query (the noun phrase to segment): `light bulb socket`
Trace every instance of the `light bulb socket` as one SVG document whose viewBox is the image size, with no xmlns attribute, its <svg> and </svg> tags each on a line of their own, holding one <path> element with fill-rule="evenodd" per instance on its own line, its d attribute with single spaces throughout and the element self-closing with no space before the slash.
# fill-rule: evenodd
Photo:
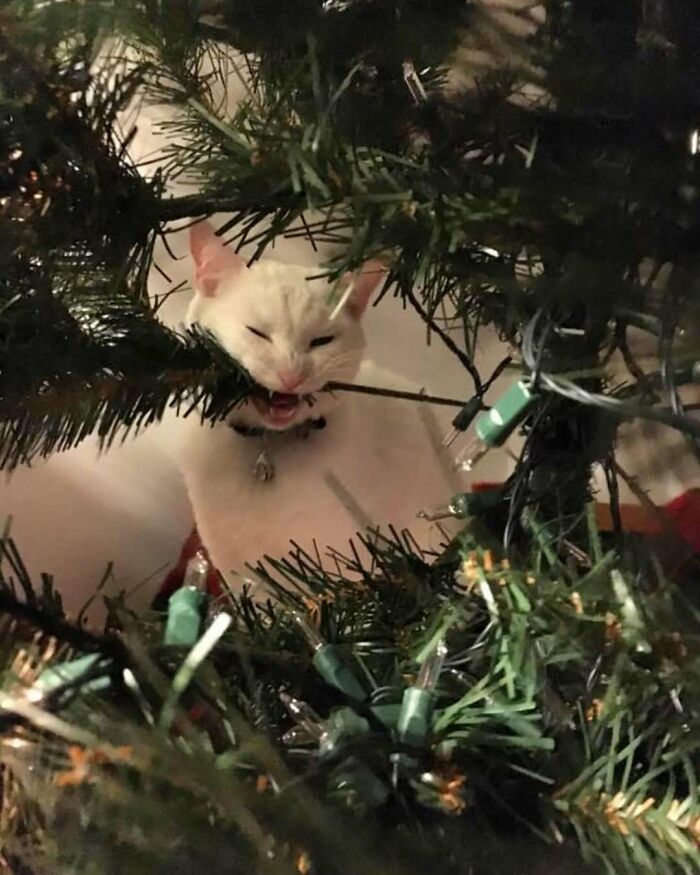
<svg viewBox="0 0 700 875">
<path fill-rule="evenodd" d="M 180 646 L 192 646 L 199 640 L 206 600 L 206 595 L 201 589 L 191 586 L 179 588 L 170 598 L 164 638 L 165 645 Z"/>
<path fill-rule="evenodd" d="M 429 733 L 435 702 L 435 697 L 433 693 L 417 686 L 412 686 L 405 690 L 403 698 L 397 726 L 400 740 L 410 746 L 416 747 L 424 744 Z"/>
<path fill-rule="evenodd" d="M 111 679 L 108 674 L 97 676 L 81 685 L 81 678 L 92 671 L 103 657 L 98 654 L 89 654 L 85 656 L 51 666 L 43 671 L 38 678 L 35 685 L 38 691 L 45 695 L 63 686 L 76 684 L 84 691 L 95 692 L 109 688 L 111 684 Z M 110 671 L 107 666 L 104 671 Z"/>
<path fill-rule="evenodd" d="M 315 652 L 312 661 L 314 666 L 324 680 L 350 698 L 359 701 L 364 701 L 367 697 L 366 691 L 354 673 L 345 662 L 339 649 L 336 645 L 326 644 Z"/>
</svg>

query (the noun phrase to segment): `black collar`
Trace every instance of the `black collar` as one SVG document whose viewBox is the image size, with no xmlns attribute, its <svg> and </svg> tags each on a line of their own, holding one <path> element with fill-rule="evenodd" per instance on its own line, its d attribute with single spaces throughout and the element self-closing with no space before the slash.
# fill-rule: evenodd
<svg viewBox="0 0 700 875">
<path fill-rule="evenodd" d="M 280 431 L 230 422 L 229 426 L 238 434 L 245 437 L 261 437 L 265 434 L 269 433 L 278 434 L 284 434 L 284 431 Z M 325 417 L 310 418 L 290 429 L 292 433 L 311 429 L 316 430 L 321 430 L 325 428 L 327 423 Z"/>
</svg>

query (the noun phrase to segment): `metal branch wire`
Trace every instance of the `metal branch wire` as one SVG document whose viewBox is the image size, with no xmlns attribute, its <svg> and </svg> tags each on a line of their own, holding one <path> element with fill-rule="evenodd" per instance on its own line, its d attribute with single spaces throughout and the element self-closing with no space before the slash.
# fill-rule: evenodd
<svg viewBox="0 0 700 875">
<path fill-rule="evenodd" d="M 464 401 L 440 396 L 429 395 L 423 392 L 412 392 L 374 387 L 357 384 L 351 384 L 339 382 L 331 382 L 327 385 L 326 390 L 332 392 L 338 391 L 356 393 L 413 401 L 445 406 L 460 407 L 464 406 Z"/>
</svg>

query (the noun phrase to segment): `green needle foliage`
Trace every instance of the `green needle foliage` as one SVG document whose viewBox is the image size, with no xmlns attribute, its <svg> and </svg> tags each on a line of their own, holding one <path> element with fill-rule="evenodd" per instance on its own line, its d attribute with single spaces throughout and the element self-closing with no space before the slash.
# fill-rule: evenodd
<svg viewBox="0 0 700 875">
<path fill-rule="evenodd" d="M 487 384 L 472 363 L 480 326 L 489 324 L 521 352 L 523 378 L 534 396 L 523 420 L 523 454 L 493 508 L 476 510 L 458 539 L 437 556 L 423 555 L 407 534 L 367 535 L 350 557 L 268 559 L 255 571 L 263 594 L 223 595 L 215 606 L 231 617 L 207 625 L 213 648 L 206 659 L 163 644 L 163 617 L 138 618 L 113 600 L 105 637 L 65 621 L 49 578 L 34 588 L 14 546 L 5 540 L 0 612 L 6 617 L 0 721 L 2 865 L 21 875 L 224 872 L 443 875 L 486 872 L 696 873 L 700 868 L 700 805 L 697 788 L 700 679 L 695 565 L 682 576 L 622 532 L 616 502 L 615 436 L 619 421 L 641 417 L 681 430 L 697 454 L 700 429 L 685 408 L 680 388 L 698 376 L 699 19 L 690 0 L 554 0 L 505 16 L 485 4 L 430 0 L 85 0 L 80 4 L 7 0 L 0 12 L 0 466 L 10 468 L 97 434 L 104 447 L 160 418 L 169 405 L 221 419 L 248 392 L 248 378 L 210 336 L 168 330 L 146 292 L 155 241 L 177 225 L 222 212 L 232 245 L 254 244 L 257 259 L 279 235 L 333 243 L 338 253 L 319 269 L 333 278 L 377 255 L 390 265 L 387 284 L 461 359 L 479 401 Z M 129 112 L 142 100 L 168 106 L 167 144 L 157 170 L 130 160 Z M 616 532 L 600 536 L 587 503 L 593 463 L 606 467 Z M 656 351 L 650 364 L 634 357 L 631 332 L 642 332 Z M 47 689 L 45 671 L 86 656 L 69 677 Z M 234 83 L 245 95 L 234 107 L 229 92 Z M 183 183 L 192 191 L 175 197 L 170 186 Z"/>
<path fill-rule="evenodd" d="M 65 623 L 47 581 L 37 598 L 13 544 L 6 542 L 8 569 L 0 604 L 6 616 L 1 755 L 4 768 L 3 851 L 12 871 L 65 873 L 227 871 L 349 873 L 492 872 L 495 854 L 502 872 L 692 873 L 700 864 L 697 725 L 700 684 L 697 598 L 691 603 L 636 542 L 580 567 L 551 564 L 543 550 L 512 563 L 481 547 L 470 526 L 442 557 L 422 554 L 407 536 L 373 534 L 347 556 L 336 555 L 325 563 L 302 552 L 258 566 L 259 597 L 221 595 L 210 607 L 233 620 L 207 661 L 183 683 L 183 648 L 163 645 L 160 615 L 136 619 L 119 601 L 111 602 L 107 639 Z M 400 729 L 402 701 L 440 641 L 446 645 L 445 661 L 436 672 L 432 711 L 419 734 L 407 740 Z M 303 630 L 310 627 L 355 678 L 363 695 L 347 695 L 325 671 Z M 38 696 L 41 673 L 84 653 L 95 660 Z M 22 603 L 11 592 L 19 585 L 28 595 Z M 591 556 L 597 553 L 597 532 L 592 528 Z"/>
<path fill-rule="evenodd" d="M 71 447 L 96 432 L 103 445 L 161 417 L 168 405 L 192 407 L 203 400 L 209 416 L 221 416 L 244 396 L 249 381 L 211 338 L 177 335 L 161 325 L 147 299 L 146 284 L 159 217 L 157 210 L 162 184 L 157 178 L 147 183 L 128 160 L 126 145 L 114 138 L 116 117 L 132 100 L 148 67 L 138 66 L 126 72 L 112 63 L 90 74 L 103 38 L 100 18 L 66 12 L 67 35 L 58 26 L 55 7 L 50 3 L 43 18 L 33 4 L 9 4 L 0 20 L 0 208 L 4 230 L 0 242 L 0 464 L 10 468 L 37 455 Z M 220 388 L 225 380 L 229 392 L 222 406 Z"/>
<path fill-rule="evenodd" d="M 696 18 L 686 0 L 637 0 L 610 8 L 598 2 L 547 2 L 540 11 L 511 12 L 510 28 L 488 6 L 458 2 L 296 0 L 292 3 L 142 2 L 37 3 L 14 0 L 3 5 L 2 27 L 2 208 L 7 230 L 2 245 L 4 320 L 22 326 L 25 311 L 8 305 L 18 295 L 80 296 L 93 310 L 128 296 L 142 303 L 154 337 L 161 329 L 145 295 L 154 239 L 172 222 L 227 211 L 234 245 L 255 242 L 257 258 L 279 234 L 331 241 L 343 250 L 327 268 L 333 277 L 377 254 L 389 257 L 391 285 L 433 326 L 445 307 L 468 352 L 462 358 L 479 393 L 483 381 L 470 362 L 479 326 L 489 322 L 516 345 L 532 319 L 542 317 L 527 368 L 551 375 L 542 388 L 564 397 L 556 446 L 590 444 L 580 404 L 604 408 L 613 420 L 591 456 L 606 459 L 617 420 L 645 415 L 699 436 L 684 412 L 677 386 L 688 379 L 688 364 L 678 336 L 696 337 L 697 313 L 692 296 L 697 234 L 698 163 L 691 147 L 698 118 Z M 171 112 L 164 161 L 156 172 L 133 167 L 126 149 L 133 130 L 120 143 L 113 128 L 119 113 L 141 100 L 166 103 Z M 627 329 L 651 315 L 657 320 L 662 391 L 673 409 L 665 418 L 627 344 Z M 605 379 L 578 380 L 573 386 L 551 377 L 557 373 L 599 369 L 619 349 L 630 369 L 629 403 L 603 394 Z M 133 413 L 117 398 L 107 404 L 106 444 Z M 4 441 L 6 465 L 31 456 L 31 444 L 9 430 Z M 150 352 L 149 372 L 171 387 L 165 339 Z M 70 420 L 62 424 L 35 422 L 30 432 L 55 427 L 73 445 Z M 489 61 L 477 69 L 466 62 L 465 45 L 478 48 Z M 194 194 L 167 197 L 168 182 L 192 183 Z M 575 489 L 580 504 L 591 458 L 584 459 Z M 231 83 L 245 86 L 244 98 L 233 108 L 227 97 Z M 163 395 L 143 400 L 154 421 L 161 414 Z M 543 479 L 556 483 L 571 459 L 551 472 L 537 462 Z M 34 317 L 44 326 L 54 320 L 54 300 Z M 9 397 L 2 418 L 23 417 Z M 662 271 L 673 278 L 661 293 L 654 280 Z M 2 345 L 8 360 L 18 355 L 12 338 Z M 66 381 L 69 407 L 71 375 L 64 370 L 52 379 Z M 39 359 L 32 366 L 36 384 L 45 378 Z"/>
</svg>

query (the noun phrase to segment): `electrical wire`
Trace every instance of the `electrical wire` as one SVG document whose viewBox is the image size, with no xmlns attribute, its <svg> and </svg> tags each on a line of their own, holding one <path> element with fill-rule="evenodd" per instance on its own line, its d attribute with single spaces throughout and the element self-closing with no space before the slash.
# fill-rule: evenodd
<svg viewBox="0 0 700 875">
<path fill-rule="evenodd" d="M 521 346 L 524 367 L 530 372 L 533 388 L 585 405 L 596 407 L 614 416 L 626 419 L 640 418 L 661 423 L 691 436 L 694 446 L 700 438 L 700 423 L 688 416 L 678 394 L 676 381 L 680 378 L 688 379 L 688 368 L 678 371 L 673 368 L 672 344 L 675 333 L 675 320 L 671 321 L 670 342 L 668 328 L 660 333 L 665 345 L 660 344 L 661 369 L 659 373 L 645 375 L 644 383 L 623 387 L 618 392 L 639 392 L 640 387 L 648 399 L 652 387 L 662 386 L 668 391 L 671 399 L 671 408 L 662 408 L 640 403 L 641 399 L 638 393 L 636 400 L 587 390 L 572 380 L 543 370 L 547 341 L 552 330 L 556 330 L 556 324 L 543 308 L 539 308 L 522 331 Z M 526 504 L 534 499 L 525 488 L 538 462 L 531 457 L 539 426 L 549 406 L 545 404 L 539 408 L 531 422 L 515 471 L 510 481 L 510 500 L 503 538 L 504 548 L 510 549 L 516 525 Z M 618 502 L 616 484 L 609 465 L 605 474 L 611 493 L 611 501 Z M 616 530 L 620 525 L 619 512 L 614 519 Z"/>
<path fill-rule="evenodd" d="M 678 313 L 682 298 L 681 291 L 676 277 L 672 277 L 664 296 L 664 301 L 658 345 L 659 357 L 661 365 L 660 374 L 663 387 L 669 398 L 672 414 L 687 419 L 687 414 L 678 389 L 675 370 L 673 366 L 674 358 L 674 343 L 678 322 Z M 700 461 L 700 432 L 696 435 L 686 431 L 686 437 L 689 445 L 696 458 Z"/>
<path fill-rule="evenodd" d="M 523 500 L 526 496 L 526 490 L 527 482 L 535 466 L 531 456 L 534 439 L 539 425 L 548 410 L 550 405 L 548 399 L 544 399 L 540 404 L 532 422 L 531 427 L 526 437 L 513 475 L 510 481 L 512 485 L 509 504 L 507 521 L 504 529 L 503 542 L 506 551 L 510 549 L 516 525 L 528 501 Z"/>
<path fill-rule="evenodd" d="M 696 422 L 677 406 L 671 410 L 639 404 L 610 395 L 588 391 L 570 379 L 545 372 L 541 369 L 542 357 L 542 350 L 535 341 L 535 332 L 544 312 L 540 308 L 523 331 L 522 342 L 522 352 L 524 365 L 537 379 L 541 388 L 581 404 L 598 407 L 615 416 L 626 419 L 644 419 L 661 423 L 696 438 L 700 439 L 700 422 Z M 648 379 L 653 381 L 653 375 L 648 375 Z"/>
<path fill-rule="evenodd" d="M 633 420 L 638 418 L 661 423 L 689 435 L 700 438 L 700 422 L 696 422 L 686 415 L 676 413 L 665 408 L 644 406 L 607 395 L 587 391 L 572 381 L 562 377 L 555 377 L 549 374 L 541 374 L 542 385 L 548 390 L 579 403 L 597 407 L 617 417 Z"/>
<path fill-rule="evenodd" d="M 613 450 L 602 465 L 605 477 L 609 495 L 609 504 L 614 530 L 617 535 L 621 534 L 623 528 L 620 508 L 619 491 L 615 466 L 615 455 Z"/>
</svg>

